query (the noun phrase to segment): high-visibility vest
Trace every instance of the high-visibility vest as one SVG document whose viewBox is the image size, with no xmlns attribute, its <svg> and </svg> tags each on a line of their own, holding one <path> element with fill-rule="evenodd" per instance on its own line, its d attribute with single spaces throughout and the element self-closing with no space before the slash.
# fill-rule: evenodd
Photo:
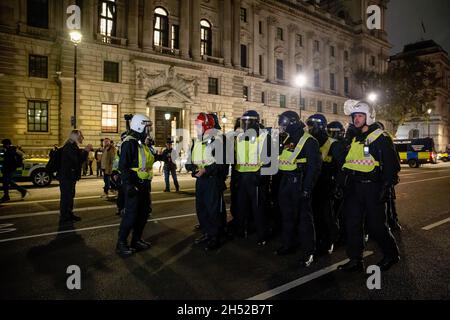
<svg viewBox="0 0 450 320">
<path fill-rule="evenodd" d="M 330 163 L 332 162 L 332 155 L 329 154 L 329 153 L 331 146 L 336 140 L 332 138 L 328 138 L 326 142 L 320 147 L 320 151 L 322 155 L 323 162 Z"/>
<path fill-rule="evenodd" d="M 258 172 L 263 164 L 261 159 L 261 155 L 264 143 L 266 143 L 267 132 L 255 137 L 252 141 L 252 137 L 248 140 L 242 138 L 246 135 L 241 134 L 237 137 L 236 142 L 236 167 L 235 167 L 238 172 Z"/>
<path fill-rule="evenodd" d="M 151 180 L 153 176 L 153 169 L 154 157 L 147 145 L 144 144 L 138 141 L 138 168 L 129 168 L 134 171 L 135 171 L 140 179 L 145 180 Z M 124 142 L 132 140 L 138 140 L 131 136 L 127 136 L 124 140 Z"/>
<path fill-rule="evenodd" d="M 376 140 L 383 134 L 383 130 L 377 129 L 371 133 L 366 137 L 365 141 L 361 142 L 357 142 L 355 137 L 353 138 L 350 149 L 346 157 L 346 161 L 342 168 L 344 168 L 355 171 L 367 173 L 373 171 L 376 167 L 380 165 L 378 161 L 376 161 L 370 153 L 364 154 L 364 147 L 367 147 Z"/>
<path fill-rule="evenodd" d="M 197 140 L 194 141 L 191 157 L 192 164 L 196 164 L 198 168 L 204 168 L 216 162 L 212 155 L 212 151 L 207 149 L 207 147 L 211 145 L 206 141 L 201 141 L 197 139 Z"/>
<path fill-rule="evenodd" d="M 305 132 L 304 133 L 297 144 L 293 151 L 289 151 L 288 149 L 284 149 L 279 157 L 279 170 L 286 171 L 293 171 L 297 169 L 297 163 L 307 163 L 307 158 L 302 158 L 296 159 L 302 150 L 305 144 L 308 139 L 313 138 L 309 133 Z"/>
</svg>

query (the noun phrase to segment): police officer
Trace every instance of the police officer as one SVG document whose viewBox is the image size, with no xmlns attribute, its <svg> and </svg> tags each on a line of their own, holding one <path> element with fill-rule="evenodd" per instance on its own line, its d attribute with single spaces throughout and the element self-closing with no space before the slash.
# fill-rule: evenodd
<svg viewBox="0 0 450 320">
<path fill-rule="evenodd" d="M 388 198 L 386 204 L 386 212 L 388 219 L 388 225 L 392 231 L 399 231 L 402 229 L 400 224 L 398 220 L 398 215 L 397 213 L 395 200 L 396 200 L 395 186 L 399 181 L 398 173 L 401 169 L 400 163 L 400 159 L 397 151 L 396 153 L 398 160 L 396 164 L 397 173 L 395 182 L 392 186 L 389 192 Z M 383 123 L 379 121 L 375 122 L 381 130 L 385 130 L 385 127 Z M 393 146 L 395 150 L 394 138 L 388 133 L 391 139 Z"/>
<path fill-rule="evenodd" d="M 237 233 L 246 236 L 250 226 L 250 221 L 254 220 L 257 236 L 257 245 L 262 246 L 266 245 L 267 230 L 266 208 L 269 183 L 267 176 L 261 176 L 261 167 L 263 166 L 262 155 L 268 154 L 268 144 L 270 144 L 267 133 L 260 130 L 260 118 L 258 113 L 252 109 L 244 113 L 240 119 L 240 126 L 243 132 L 239 134 L 236 140 L 236 164 L 235 169 L 237 173 L 236 177 L 236 186 L 237 192 L 236 196 L 237 222 Z"/>
<path fill-rule="evenodd" d="M 333 252 L 334 246 L 339 236 L 339 229 L 338 220 L 334 208 L 334 194 L 337 176 L 345 161 L 345 152 L 343 146 L 336 140 L 328 136 L 327 129 L 327 121 L 324 115 L 320 114 L 314 114 L 307 119 L 309 133 L 318 141 L 323 162 L 318 180 L 313 191 L 312 199 L 312 203 L 317 241 L 317 252 L 320 254 L 328 252 L 330 254 Z"/>
<path fill-rule="evenodd" d="M 145 141 L 150 132 L 151 122 L 145 115 L 135 114 L 131 120 L 129 133 L 123 141 L 121 145 L 121 150 L 119 163 L 119 167 L 125 199 L 125 207 L 119 230 L 116 252 L 122 256 L 130 256 L 136 251 L 148 249 L 150 244 L 142 239 L 143 232 L 151 209 L 151 201 L 150 197 L 152 173 L 154 157 L 147 146 L 145 145 Z M 132 231 L 131 245 L 129 247 L 127 241 L 128 237 Z"/>
<path fill-rule="evenodd" d="M 281 173 L 281 177 L 279 187 L 279 204 L 282 217 L 282 246 L 276 252 L 277 255 L 286 255 L 294 252 L 294 249 L 297 244 L 296 237 L 297 230 L 302 250 L 300 262 L 301 267 L 309 267 L 313 261 L 313 254 L 315 250 L 315 232 L 311 204 L 311 195 L 321 167 L 321 160 L 318 141 L 302 128 L 298 114 L 293 111 L 286 111 L 280 115 L 278 121 L 280 132 L 280 139 L 283 143 L 279 158 L 279 169 Z"/>
<path fill-rule="evenodd" d="M 327 126 L 327 130 L 329 137 L 330 137 L 338 141 L 342 141 L 344 138 L 345 134 L 345 130 L 343 125 L 338 121 L 331 121 Z"/>
<path fill-rule="evenodd" d="M 363 271 L 364 227 L 365 223 L 368 232 L 381 248 L 384 258 L 377 264 L 383 272 L 400 260 L 398 246 L 386 223 L 386 214 L 383 206 L 389 191 L 395 181 L 397 156 L 388 135 L 375 124 L 375 113 L 373 109 L 367 102 L 350 100 L 344 104 L 344 114 L 352 116 L 352 121 L 358 133 L 353 139 L 343 168 L 348 177 L 348 184 L 345 191 L 344 203 L 347 244 L 347 251 L 350 261 L 338 268 L 347 271 Z"/>
<path fill-rule="evenodd" d="M 209 251 L 218 249 L 221 245 L 220 236 L 221 232 L 224 228 L 221 213 L 221 196 L 222 188 L 219 166 L 216 164 L 214 148 L 215 147 L 213 135 L 210 129 L 214 129 L 215 123 L 213 116 L 204 113 L 200 113 L 195 120 L 195 126 L 197 134 L 197 139 L 193 141 L 189 157 L 185 167 L 187 171 L 192 172 L 192 176 L 196 178 L 196 211 L 200 226 L 200 230 L 203 232 L 203 236 L 195 240 L 194 244 L 206 243 L 204 250 Z"/>
</svg>

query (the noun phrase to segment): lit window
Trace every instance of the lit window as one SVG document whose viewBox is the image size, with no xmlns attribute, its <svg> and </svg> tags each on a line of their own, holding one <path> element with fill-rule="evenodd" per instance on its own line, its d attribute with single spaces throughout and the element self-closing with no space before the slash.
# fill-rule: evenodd
<svg viewBox="0 0 450 320">
<path fill-rule="evenodd" d="M 99 3 L 99 33 L 106 37 L 116 37 L 116 19 L 117 17 L 116 4 L 115 0 L 101 0 Z M 103 42 L 109 42 L 111 41 L 104 37 Z"/>
<path fill-rule="evenodd" d="M 48 132 L 48 101 L 29 100 L 27 108 L 27 124 L 29 132 Z"/>
<path fill-rule="evenodd" d="M 211 24 L 206 20 L 201 20 L 200 24 L 201 26 L 201 32 L 200 36 L 201 40 L 201 55 L 213 56 L 212 55 L 212 35 Z"/>
<path fill-rule="evenodd" d="M 168 16 L 167 11 L 160 7 L 157 7 L 154 11 L 154 45 L 157 46 L 168 47 L 169 43 L 168 42 L 168 35 L 169 29 Z"/>
<path fill-rule="evenodd" d="M 102 119 L 101 132 L 104 133 L 117 133 L 118 131 L 118 105 L 114 104 L 102 104 Z"/>
</svg>

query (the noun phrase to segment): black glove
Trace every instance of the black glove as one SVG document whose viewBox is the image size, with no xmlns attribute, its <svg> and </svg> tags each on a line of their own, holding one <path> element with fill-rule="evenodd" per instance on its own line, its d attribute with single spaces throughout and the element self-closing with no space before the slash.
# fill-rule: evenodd
<svg viewBox="0 0 450 320">
<path fill-rule="evenodd" d="M 391 186 L 389 185 L 383 185 L 383 186 L 380 193 L 379 200 L 381 202 L 387 202 L 389 199 L 390 192 Z"/>
<path fill-rule="evenodd" d="M 138 195 L 139 191 L 137 187 L 133 185 L 128 185 L 127 188 L 127 193 L 129 197 L 134 197 Z"/>
<path fill-rule="evenodd" d="M 309 200 L 311 198 L 311 194 L 310 192 L 305 190 L 306 191 L 302 191 L 302 193 L 300 195 L 301 199 L 305 200 Z"/>
<path fill-rule="evenodd" d="M 344 195 L 344 192 L 342 187 L 338 185 L 334 188 L 333 193 L 333 197 L 338 200 L 342 199 Z"/>
</svg>

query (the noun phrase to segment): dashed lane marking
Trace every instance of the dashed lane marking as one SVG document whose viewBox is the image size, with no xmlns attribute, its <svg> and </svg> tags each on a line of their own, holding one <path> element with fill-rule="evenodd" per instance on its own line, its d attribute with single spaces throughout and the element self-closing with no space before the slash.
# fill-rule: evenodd
<svg viewBox="0 0 450 320">
<path fill-rule="evenodd" d="M 349 259 L 346 259 L 312 273 L 304 276 L 297 279 L 275 288 L 264 292 L 252 297 L 251 297 L 246 300 L 265 300 L 280 294 L 294 288 L 302 285 L 320 277 L 327 274 L 337 270 L 338 266 L 345 263 L 349 261 Z M 364 258 L 373 254 L 373 252 L 371 251 L 364 252 Z"/>
<path fill-rule="evenodd" d="M 421 228 L 424 230 L 428 230 L 427 231 L 439 226 L 448 222 L 450 222 L 450 217 L 447 218 L 431 224 Z"/>
</svg>

